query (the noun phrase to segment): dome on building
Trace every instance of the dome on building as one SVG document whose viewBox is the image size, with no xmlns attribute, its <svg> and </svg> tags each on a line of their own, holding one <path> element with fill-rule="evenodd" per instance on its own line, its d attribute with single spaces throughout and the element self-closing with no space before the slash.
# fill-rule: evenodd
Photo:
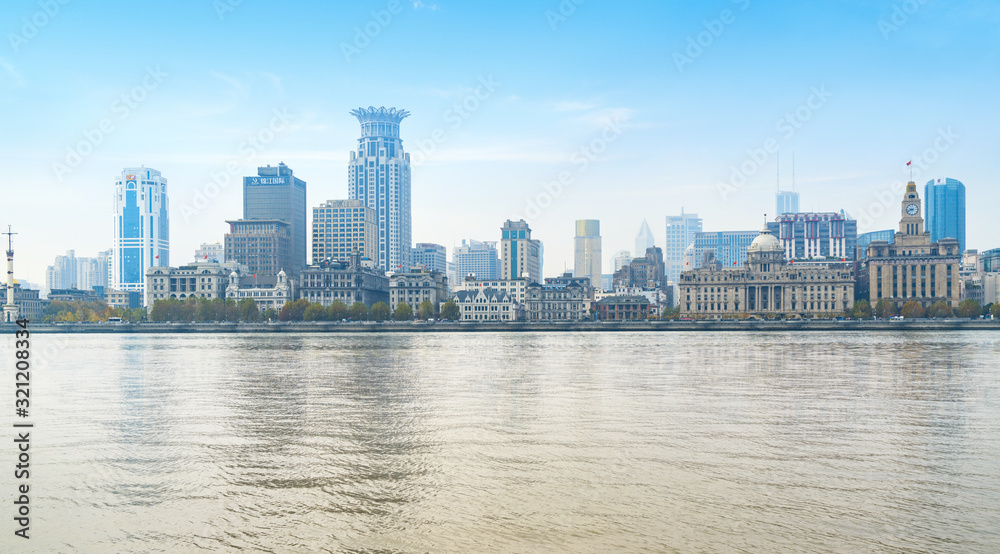
<svg viewBox="0 0 1000 554">
<path fill-rule="evenodd" d="M 760 235 L 753 240 L 748 250 L 748 253 L 761 252 L 783 252 L 783 249 L 778 239 L 773 236 L 769 230 L 766 227 L 760 231 Z"/>
</svg>

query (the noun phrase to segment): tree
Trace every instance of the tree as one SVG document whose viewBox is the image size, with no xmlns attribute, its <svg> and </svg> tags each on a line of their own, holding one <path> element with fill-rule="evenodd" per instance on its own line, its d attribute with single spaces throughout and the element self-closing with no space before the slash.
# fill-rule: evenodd
<svg viewBox="0 0 1000 554">
<path fill-rule="evenodd" d="M 363 321 L 368 319 L 369 310 L 367 306 L 362 302 L 356 302 L 351 305 L 348 312 L 351 319 L 359 321 Z"/>
<path fill-rule="evenodd" d="M 925 317 L 926 313 L 922 305 L 918 302 L 912 300 L 907 302 L 906 302 L 900 311 L 900 315 L 906 318 L 921 318 Z"/>
<path fill-rule="evenodd" d="M 461 317 L 459 305 L 452 300 L 449 300 L 443 304 L 441 311 L 441 318 L 454 321 L 458 321 Z"/>
<path fill-rule="evenodd" d="M 397 321 L 407 321 L 413 319 L 413 311 L 411 307 L 408 303 L 402 302 L 397 305 L 394 315 L 393 319 Z"/>
<path fill-rule="evenodd" d="M 982 314 L 982 308 L 976 300 L 970 299 L 966 299 L 961 302 L 956 312 L 957 316 L 963 318 L 975 318 Z"/>
<path fill-rule="evenodd" d="M 238 317 L 239 321 L 248 322 L 257 322 L 260 318 L 260 312 L 256 302 L 251 298 L 242 298 L 237 304 Z"/>
<path fill-rule="evenodd" d="M 990 314 L 995 318 L 1000 318 L 1000 303 L 993 303 L 991 306 L 990 310 Z"/>
<path fill-rule="evenodd" d="M 865 300 L 856 301 L 851 311 L 851 316 L 857 319 L 870 319 L 872 315 L 872 309 L 869 301 Z"/>
<path fill-rule="evenodd" d="M 308 307 L 304 310 L 303 317 L 303 321 L 320 321 L 326 318 L 326 313 L 325 307 L 318 303 L 310 303 Z"/>
<path fill-rule="evenodd" d="M 886 319 L 896 315 L 898 315 L 896 305 L 887 299 L 880 299 L 876 304 L 875 311 L 878 318 L 882 319 Z"/>
<path fill-rule="evenodd" d="M 304 314 L 310 303 L 307 299 L 300 299 L 295 301 L 286 302 L 279 312 L 277 317 L 281 321 L 302 321 Z"/>
<path fill-rule="evenodd" d="M 260 316 L 260 320 L 270 322 L 276 320 L 278 317 L 278 313 L 275 309 L 271 308 L 267 308 L 261 312 Z"/>
<path fill-rule="evenodd" d="M 390 316 L 390 308 L 388 304 L 380 301 L 374 304 L 371 309 L 371 319 L 375 321 L 380 322 L 387 320 Z"/>
<path fill-rule="evenodd" d="M 948 318 L 954 316 L 953 310 L 947 302 L 942 300 L 935 303 L 927 310 L 927 316 L 935 318 Z"/>
<path fill-rule="evenodd" d="M 348 308 L 341 300 L 335 300 L 326 310 L 326 319 L 330 321 L 340 321 L 346 318 L 348 314 Z"/>
<path fill-rule="evenodd" d="M 419 306 L 418 310 L 419 314 L 419 318 L 425 320 L 434 317 L 435 313 L 435 309 L 433 304 L 428 300 L 424 300 Z"/>
<path fill-rule="evenodd" d="M 663 309 L 661 315 L 661 319 L 666 320 L 674 320 L 680 317 L 680 308 L 678 307 L 676 308 L 667 308 Z"/>
</svg>

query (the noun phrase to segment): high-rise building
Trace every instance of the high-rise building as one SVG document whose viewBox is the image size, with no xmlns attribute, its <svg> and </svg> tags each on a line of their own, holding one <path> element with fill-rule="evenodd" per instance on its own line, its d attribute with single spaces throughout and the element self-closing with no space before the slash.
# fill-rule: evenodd
<svg viewBox="0 0 1000 554">
<path fill-rule="evenodd" d="M 275 276 L 279 270 L 284 270 L 289 277 L 295 277 L 306 264 L 307 227 L 306 222 L 306 182 L 294 176 L 292 170 L 283 163 L 276 166 L 259 167 L 257 176 L 244 177 L 244 205 L 243 220 L 277 220 L 287 223 L 291 245 L 289 265 L 273 272 Z"/>
<path fill-rule="evenodd" d="M 391 271 L 407 268 L 411 244 L 411 170 L 409 154 L 404 152 L 399 132 L 400 122 L 410 114 L 404 110 L 368 107 L 350 111 L 361 124 L 362 132 L 357 151 L 352 151 L 348 170 L 349 198 L 360 200 L 375 211 L 378 231 L 376 249 L 376 261 L 383 269 Z"/>
<path fill-rule="evenodd" d="M 799 213 L 799 193 L 791 191 L 779 191 L 776 194 L 776 207 L 775 216 L 779 216 L 788 213 Z"/>
<path fill-rule="evenodd" d="M 377 236 L 377 223 L 374 209 L 366 206 L 359 200 L 330 200 L 313 209 L 312 234 L 312 258 L 314 266 L 325 260 L 339 261 L 347 260 L 355 248 L 365 259 L 374 260 L 376 256 Z"/>
<path fill-rule="evenodd" d="M 213 243 L 203 243 L 199 248 L 195 250 L 194 259 L 197 262 L 212 262 L 221 263 L 225 262 L 225 250 L 224 245 L 217 242 Z"/>
<path fill-rule="evenodd" d="M 432 243 L 418 243 L 411 250 L 411 267 L 418 267 L 430 271 L 437 271 L 447 277 L 448 273 L 447 250 L 445 246 Z"/>
<path fill-rule="evenodd" d="M 645 218 L 642 223 L 635 239 L 635 252 L 637 256 L 641 255 L 646 252 L 647 248 L 653 247 L 655 242 L 653 234 Z"/>
<path fill-rule="evenodd" d="M 632 258 L 631 253 L 628 251 L 623 250 L 615 253 L 612 259 L 612 273 L 619 271 L 623 267 L 627 265 L 631 262 Z"/>
<path fill-rule="evenodd" d="M 795 260 L 829 258 L 853 261 L 856 254 L 857 222 L 842 210 L 840 212 L 820 213 L 787 213 L 777 217 L 775 221 L 767 224 L 769 230 L 778 239 L 785 251 L 785 258 Z"/>
<path fill-rule="evenodd" d="M 462 245 L 453 249 L 453 260 L 457 279 L 453 282 L 457 283 L 472 275 L 478 280 L 493 280 L 500 279 L 499 258 L 496 241 L 483 242 L 475 240 L 463 240 Z"/>
<path fill-rule="evenodd" d="M 714 252 L 714 259 L 722 267 L 742 267 L 747 257 L 747 252 L 754 239 L 760 235 L 759 231 L 724 231 L 720 232 L 700 232 L 695 234 L 693 265 L 686 266 L 686 270 L 701 268 L 706 252 L 710 251 Z"/>
<path fill-rule="evenodd" d="M 97 257 L 75 257 L 75 250 L 70 250 L 64 255 L 56 256 L 54 264 L 47 267 L 45 278 L 46 290 L 70 289 L 74 288 L 82 290 L 98 290 L 108 287 L 109 267 L 111 255 L 110 251 L 99 252 Z"/>
<path fill-rule="evenodd" d="M 888 230 L 874 231 L 861 234 L 857 236 L 856 247 L 857 255 L 855 259 L 860 260 L 865 260 L 867 253 L 867 247 L 872 241 L 879 240 L 884 241 L 888 243 L 892 243 L 895 232 L 892 228 Z"/>
<path fill-rule="evenodd" d="M 965 217 L 966 212 L 965 193 L 965 185 L 956 179 L 946 178 L 939 178 L 928 181 L 925 186 L 925 215 L 927 230 L 931 233 L 931 242 L 936 242 L 943 238 L 954 238 L 959 241 L 960 249 L 964 251 L 966 245 L 965 234 L 966 230 Z"/>
<path fill-rule="evenodd" d="M 526 221 L 522 219 L 516 222 L 507 220 L 501 229 L 502 233 L 501 262 L 501 279 L 508 279 L 527 278 L 530 283 L 540 283 L 542 279 L 542 258 L 543 254 L 541 242 L 531 238 L 531 230 Z"/>
<path fill-rule="evenodd" d="M 120 291 L 145 291 L 145 271 L 151 267 L 169 267 L 169 227 L 167 181 L 158 170 L 140 167 L 136 168 L 125 168 L 115 181 L 115 204 L 114 241 L 112 251 L 112 289 Z"/>
<path fill-rule="evenodd" d="M 602 273 L 601 269 L 602 259 L 602 248 L 600 230 L 600 224 L 598 220 L 577 220 L 574 242 L 575 253 L 573 277 L 589 277 L 593 286 L 601 288 L 602 280 Z"/>
<path fill-rule="evenodd" d="M 290 228 L 290 224 L 283 220 L 251 220 L 244 219 L 227 221 L 230 226 L 230 232 L 225 235 L 225 260 L 246 266 L 249 274 L 257 276 L 258 282 L 273 285 L 276 281 L 278 273 L 282 271 L 288 272 L 285 268 L 292 266 L 292 252 L 293 246 Z"/>
<path fill-rule="evenodd" d="M 667 279 L 675 284 L 679 283 L 681 272 L 692 267 L 685 268 L 685 250 L 694 244 L 696 234 L 702 231 L 702 220 L 695 214 L 685 214 L 682 207 L 681 215 L 675 216 L 666 216 L 666 241 L 664 251 L 664 259 L 667 270 Z"/>
</svg>

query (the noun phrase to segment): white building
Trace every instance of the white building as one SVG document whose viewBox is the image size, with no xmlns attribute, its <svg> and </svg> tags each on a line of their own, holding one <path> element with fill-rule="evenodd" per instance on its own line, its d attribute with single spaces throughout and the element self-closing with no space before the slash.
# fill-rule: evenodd
<svg viewBox="0 0 1000 554">
<path fill-rule="evenodd" d="M 411 306 L 415 312 L 421 303 L 428 300 L 433 306 L 437 312 L 440 308 L 440 304 L 447 301 L 449 297 L 448 283 L 446 274 L 439 271 L 430 271 L 419 268 L 413 268 L 408 272 L 395 273 L 389 277 L 390 309 L 394 311 L 399 304 L 404 302 Z"/>
<path fill-rule="evenodd" d="M 224 245 L 218 242 L 213 243 L 203 243 L 199 248 L 195 250 L 194 256 L 194 260 L 198 262 L 214 262 L 221 263 L 225 262 L 225 250 Z"/>
<path fill-rule="evenodd" d="M 691 270 L 695 266 L 691 263 L 693 259 L 686 259 L 685 254 L 689 246 L 694 244 L 697 233 L 702 232 L 702 221 L 697 214 L 684 213 L 683 207 L 679 216 L 666 216 L 666 242 L 663 250 L 667 281 L 679 284 L 681 271 Z"/>
<path fill-rule="evenodd" d="M 357 151 L 352 151 L 349 166 L 349 198 L 361 201 L 375 212 L 377 227 L 376 261 L 386 272 L 408 267 L 412 229 L 411 218 L 411 179 L 410 156 L 404 152 L 399 132 L 400 122 L 410 114 L 404 110 L 368 107 L 355 109 L 351 113 L 360 121 L 362 133 Z"/>
<path fill-rule="evenodd" d="M 241 271 L 245 269 L 236 263 L 200 263 L 196 262 L 189 265 L 177 267 L 151 267 L 146 271 L 145 296 L 147 310 L 151 311 L 155 301 L 175 298 L 182 301 L 190 297 L 211 299 L 226 298 L 226 289 L 229 284 L 229 276 L 234 271 Z"/>
<path fill-rule="evenodd" d="M 374 260 L 376 256 L 378 230 L 375 210 L 364 205 L 361 200 L 330 200 L 313 209 L 312 234 L 312 256 L 313 264 L 318 264 L 325 260 L 339 261 L 348 260 L 355 249 L 365 258 Z"/>
<path fill-rule="evenodd" d="M 482 289 L 480 290 L 471 290 L 459 291 L 454 294 L 452 300 L 458 305 L 460 312 L 460 321 L 468 321 L 472 322 L 479 321 L 516 321 L 521 318 L 521 304 L 517 303 L 509 293 L 492 289 Z"/>
<path fill-rule="evenodd" d="M 528 279 L 499 279 L 487 280 L 466 278 L 459 281 L 453 286 L 453 291 L 477 291 L 490 289 L 502 292 L 509 293 L 518 304 L 523 304 L 525 300 L 526 290 L 528 283 Z"/>
<path fill-rule="evenodd" d="M 111 289 L 122 291 L 143 291 L 146 283 L 146 270 L 151 267 L 169 267 L 169 229 L 167 181 L 158 170 L 140 167 L 136 168 L 125 168 L 115 181 L 115 198 L 114 241 L 112 251 L 112 276 Z"/>
<path fill-rule="evenodd" d="M 477 280 L 500 279 L 500 264 L 497 243 L 493 241 L 487 241 L 467 240 L 463 239 L 461 246 L 453 248 L 453 261 L 455 266 L 456 282 L 473 274 Z"/>
<path fill-rule="evenodd" d="M 286 302 L 292 301 L 294 293 L 293 282 L 289 281 L 284 271 L 278 273 L 275 285 L 271 286 L 258 285 L 245 277 L 241 280 L 238 272 L 232 271 L 229 276 L 229 281 L 225 291 L 225 297 L 238 302 L 245 298 L 250 298 L 256 303 L 259 310 L 263 311 L 269 309 L 280 310 Z"/>
</svg>

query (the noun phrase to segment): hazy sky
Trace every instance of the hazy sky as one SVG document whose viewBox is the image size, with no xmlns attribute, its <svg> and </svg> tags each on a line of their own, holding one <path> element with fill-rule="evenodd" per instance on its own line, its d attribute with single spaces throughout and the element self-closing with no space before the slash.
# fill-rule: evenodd
<svg viewBox="0 0 1000 554">
<path fill-rule="evenodd" d="M 465 238 L 498 240 L 503 219 L 525 216 L 545 248 L 545 275 L 571 268 L 574 219 L 600 219 L 606 272 L 615 251 L 632 248 L 643 217 L 648 220 L 659 246 L 665 241 L 664 216 L 686 210 L 703 216 L 705 230 L 759 229 L 765 212 L 773 216 L 777 157 L 766 149 L 779 149 L 783 189 L 791 186 L 792 150 L 803 210 L 846 210 L 859 220 L 859 232 L 897 227 L 905 163 L 913 158 L 917 183 L 947 175 L 967 185 L 967 247 L 1000 248 L 995 212 L 1000 201 L 998 144 L 1000 55 L 1000 4 L 991 0 L 909 1 L 844 0 L 801 3 L 755 0 L 613 2 L 597 0 L 474 2 L 183 0 L 164 2 L 49 0 L 7 0 L 0 5 L 0 159 L 4 172 L 0 223 L 16 227 L 17 277 L 42 284 L 45 267 L 69 248 L 86 257 L 111 246 L 113 235 L 113 178 L 126 166 L 144 165 L 164 172 L 171 200 L 171 258 L 174 266 L 191 260 L 199 243 L 222 241 L 227 220 L 242 216 L 241 176 L 255 174 L 255 166 L 285 162 L 308 184 L 308 206 L 347 196 L 347 161 L 360 133 L 351 108 L 392 105 L 413 112 L 402 124 L 403 145 L 413 156 L 413 242 L 437 242 L 451 248 Z"/>
</svg>

